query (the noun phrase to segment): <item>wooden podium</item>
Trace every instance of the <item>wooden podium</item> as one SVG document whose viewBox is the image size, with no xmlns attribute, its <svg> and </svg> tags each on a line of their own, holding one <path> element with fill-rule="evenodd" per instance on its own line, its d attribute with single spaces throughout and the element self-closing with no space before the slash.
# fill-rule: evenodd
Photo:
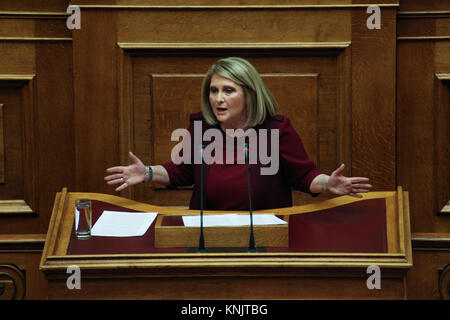
<svg viewBox="0 0 450 320">
<path fill-rule="evenodd" d="M 200 228 L 196 227 L 184 227 L 181 216 L 167 216 L 159 215 L 155 223 L 155 235 L 154 244 L 155 248 L 192 247 L 199 246 Z M 241 251 L 249 247 L 250 229 L 248 226 L 225 226 L 223 227 L 204 227 L 203 229 L 206 248 L 221 248 L 226 249 L 237 248 Z M 273 246 L 280 247 L 289 247 L 289 227 L 287 223 L 283 225 L 255 225 L 253 229 L 255 241 L 261 247 Z M 289 215 L 278 217 L 287 222 L 289 221 Z M 221 249 L 214 249 L 216 252 Z"/>
<path fill-rule="evenodd" d="M 228 250 L 197 253 L 184 248 L 155 248 L 155 221 L 143 237 L 118 238 L 108 237 L 93 237 L 88 240 L 78 240 L 73 236 L 74 200 L 80 198 L 91 198 L 93 205 L 93 224 L 104 210 L 111 210 L 157 212 L 164 217 L 199 214 L 196 210 L 186 210 L 154 206 L 111 195 L 88 193 L 71 193 L 64 189 L 56 195 L 53 211 L 40 266 L 48 281 L 48 299 L 402 299 L 406 298 L 405 280 L 407 271 L 412 267 L 408 196 L 399 186 L 398 191 L 366 193 L 362 199 L 345 196 L 306 205 L 255 212 L 289 216 L 289 246 L 275 247 L 265 247 L 256 253 L 251 253 Z M 68 266 L 77 265 L 81 272 L 81 289 L 69 289 L 66 282 L 69 276 Z M 367 283 L 373 272 L 369 267 L 374 265 L 380 268 L 380 289 L 369 289 Z M 218 212 L 206 211 L 205 215 Z"/>
</svg>

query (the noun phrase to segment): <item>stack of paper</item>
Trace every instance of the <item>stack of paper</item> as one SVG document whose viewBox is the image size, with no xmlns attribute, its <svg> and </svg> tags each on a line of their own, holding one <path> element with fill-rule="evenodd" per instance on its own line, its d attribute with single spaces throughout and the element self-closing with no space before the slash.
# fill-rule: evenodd
<svg viewBox="0 0 450 320">
<path fill-rule="evenodd" d="M 250 216 L 247 214 L 222 214 L 218 215 L 203 215 L 203 227 L 228 226 L 250 226 Z M 287 222 L 279 218 L 272 214 L 253 214 L 253 225 L 277 225 L 286 224 Z M 182 217 L 184 225 L 187 227 L 200 227 L 200 218 L 199 214 L 194 216 L 184 216 Z"/>
<path fill-rule="evenodd" d="M 132 212 L 110 211 L 104 211 L 91 230 L 91 236 L 129 237 L 140 236 L 144 235 L 157 216 L 157 212 Z"/>
</svg>

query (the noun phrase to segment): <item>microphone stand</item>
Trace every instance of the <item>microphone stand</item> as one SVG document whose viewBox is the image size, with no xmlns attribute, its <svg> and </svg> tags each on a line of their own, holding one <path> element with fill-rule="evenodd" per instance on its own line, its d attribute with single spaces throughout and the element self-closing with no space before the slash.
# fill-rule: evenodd
<svg viewBox="0 0 450 320">
<path fill-rule="evenodd" d="M 199 246 L 197 252 L 200 253 L 205 253 L 206 251 L 204 239 L 203 226 L 203 183 L 204 185 L 203 178 L 203 169 L 204 145 L 202 145 L 201 150 L 201 191 L 200 220 L 200 231 Z"/>
<path fill-rule="evenodd" d="M 249 203 L 250 223 L 250 235 L 248 252 L 251 253 L 257 252 L 255 245 L 254 234 L 253 221 L 253 217 L 251 199 L 250 179 L 249 179 L 248 158 L 248 143 L 245 143 L 245 150 L 244 148 L 245 153 L 245 157 L 246 171 L 247 179 L 248 191 Z"/>
</svg>

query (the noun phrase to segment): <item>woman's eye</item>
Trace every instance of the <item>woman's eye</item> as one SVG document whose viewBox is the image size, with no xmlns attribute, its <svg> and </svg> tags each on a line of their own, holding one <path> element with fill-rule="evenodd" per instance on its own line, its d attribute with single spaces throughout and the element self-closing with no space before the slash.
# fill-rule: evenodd
<svg viewBox="0 0 450 320">
<path fill-rule="evenodd" d="M 217 93 L 217 88 L 211 87 L 210 90 L 211 93 Z"/>
<path fill-rule="evenodd" d="M 224 92 L 225 91 L 227 93 L 231 93 L 235 90 L 232 88 L 225 88 Z"/>
</svg>

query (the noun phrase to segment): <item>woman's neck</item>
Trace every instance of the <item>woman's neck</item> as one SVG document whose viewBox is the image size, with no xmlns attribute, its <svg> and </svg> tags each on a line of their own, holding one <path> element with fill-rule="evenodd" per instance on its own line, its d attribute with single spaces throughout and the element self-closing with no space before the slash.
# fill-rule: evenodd
<svg viewBox="0 0 450 320">
<path fill-rule="evenodd" d="M 245 126 L 244 128 L 245 122 L 246 121 L 240 121 L 239 123 L 235 124 L 227 124 L 223 122 L 220 123 L 220 126 L 223 131 L 230 130 L 237 130 L 239 129 L 246 130 Z"/>
<path fill-rule="evenodd" d="M 225 134 L 232 138 L 238 138 L 246 135 L 246 129 L 243 125 L 241 126 L 227 126 L 221 123 L 220 122 L 220 127 Z"/>
</svg>

